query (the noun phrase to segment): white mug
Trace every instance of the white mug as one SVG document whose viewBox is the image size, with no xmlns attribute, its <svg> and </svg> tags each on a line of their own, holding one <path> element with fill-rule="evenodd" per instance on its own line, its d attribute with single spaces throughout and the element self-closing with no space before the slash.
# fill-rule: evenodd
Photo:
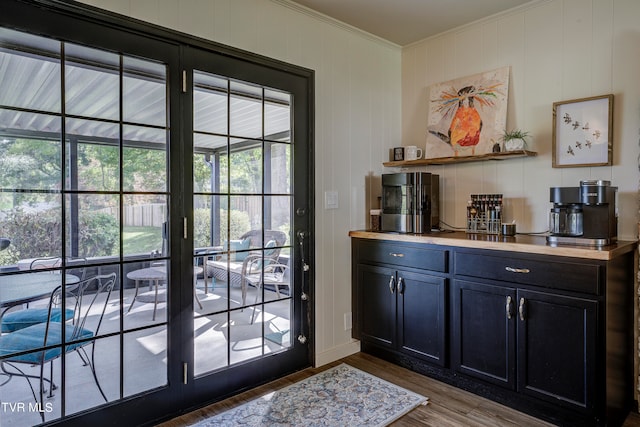
<svg viewBox="0 0 640 427">
<path fill-rule="evenodd" d="M 421 159 L 423 154 L 423 150 L 415 146 L 406 146 L 405 149 L 405 160 L 414 160 Z"/>
</svg>

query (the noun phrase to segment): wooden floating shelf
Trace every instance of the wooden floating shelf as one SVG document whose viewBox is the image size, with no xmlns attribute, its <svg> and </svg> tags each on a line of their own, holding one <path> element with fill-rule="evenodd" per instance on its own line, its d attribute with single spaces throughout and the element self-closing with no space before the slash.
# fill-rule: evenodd
<svg viewBox="0 0 640 427">
<path fill-rule="evenodd" d="M 449 157 L 400 161 L 394 161 L 384 162 L 382 166 L 389 167 L 406 167 L 432 165 L 441 165 L 458 163 L 473 162 L 489 160 L 501 160 L 520 157 L 530 157 L 537 156 L 536 152 L 525 150 L 519 150 L 515 151 L 510 151 L 493 153 L 471 156 Z"/>
</svg>

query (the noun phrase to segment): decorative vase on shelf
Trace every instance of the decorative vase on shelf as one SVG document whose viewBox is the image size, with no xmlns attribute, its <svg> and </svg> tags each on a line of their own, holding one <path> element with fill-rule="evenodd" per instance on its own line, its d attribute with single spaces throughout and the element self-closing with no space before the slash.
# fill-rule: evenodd
<svg viewBox="0 0 640 427">
<path fill-rule="evenodd" d="M 505 131 L 502 138 L 504 143 L 504 147 L 505 151 L 517 151 L 524 150 L 526 146 L 526 142 L 525 138 L 529 136 L 529 132 L 518 130 L 514 130 L 507 132 Z"/>
</svg>

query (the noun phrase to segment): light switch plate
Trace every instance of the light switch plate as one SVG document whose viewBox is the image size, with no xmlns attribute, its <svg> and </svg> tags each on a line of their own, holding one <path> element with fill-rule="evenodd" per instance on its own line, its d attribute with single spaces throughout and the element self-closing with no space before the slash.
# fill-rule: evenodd
<svg viewBox="0 0 640 427">
<path fill-rule="evenodd" d="M 336 191 L 325 191 L 325 209 L 338 209 L 339 205 L 338 199 L 339 201 L 338 192 Z"/>
</svg>

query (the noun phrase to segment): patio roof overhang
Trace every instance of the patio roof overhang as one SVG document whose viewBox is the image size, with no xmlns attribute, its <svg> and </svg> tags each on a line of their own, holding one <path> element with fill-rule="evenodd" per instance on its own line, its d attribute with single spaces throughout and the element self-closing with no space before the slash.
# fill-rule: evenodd
<svg viewBox="0 0 640 427">
<path fill-rule="evenodd" d="M 166 70 L 164 65 L 108 53 L 70 44 L 66 44 L 2 28 L 0 34 L 0 138 L 39 138 L 60 140 L 63 132 L 66 140 L 102 144 L 118 144 L 121 138 L 125 146 L 165 149 L 167 138 L 167 105 Z M 195 128 L 193 138 L 194 152 L 211 153 L 228 150 L 227 139 L 233 138 L 233 150 L 256 145 L 263 139 L 277 141 L 291 141 L 291 100 L 288 94 L 272 90 L 266 91 L 243 84 L 237 84 L 225 78 L 201 74 L 195 78 L 193 103 Z M 256 118 L 256 104 L 269 110 L 268 119 L 264 123 Z M 120 111 L 119 91 L 122 86 L 123 112 Z M 231 121 L 226 113 L 231 110 Z M 64 82 L 61 74 L 64 64 Z"/>
</svg>

